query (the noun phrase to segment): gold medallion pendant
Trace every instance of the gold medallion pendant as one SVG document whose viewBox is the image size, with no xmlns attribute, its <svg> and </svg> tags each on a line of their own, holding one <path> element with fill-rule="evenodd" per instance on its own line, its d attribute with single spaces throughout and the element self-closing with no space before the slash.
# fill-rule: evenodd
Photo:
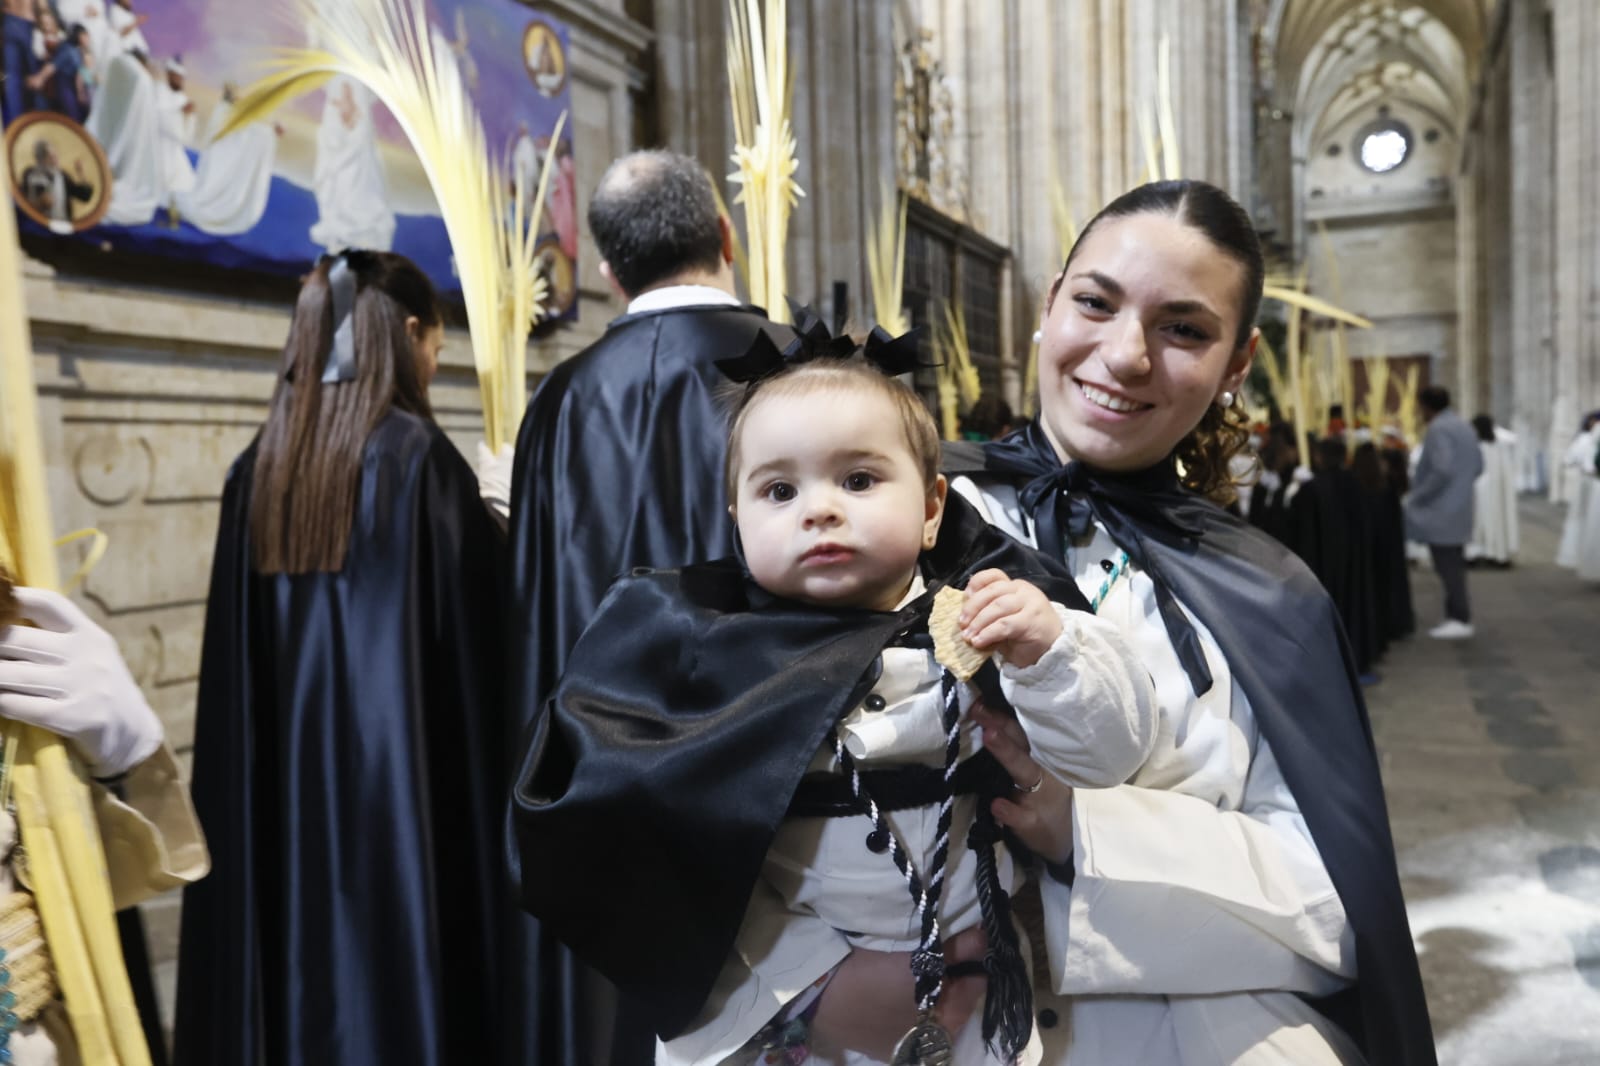
<svg viewBox="0 0 1600 1066">
<path fill-rule="evenodd" d="M 893 1066 L 950 1066 L 953 1062 L 953 1044 L 951 1036 L 944 1028 L 926 1016 L 902 1038 L 896 1047 L 891 1061 Z"/>
</svg>

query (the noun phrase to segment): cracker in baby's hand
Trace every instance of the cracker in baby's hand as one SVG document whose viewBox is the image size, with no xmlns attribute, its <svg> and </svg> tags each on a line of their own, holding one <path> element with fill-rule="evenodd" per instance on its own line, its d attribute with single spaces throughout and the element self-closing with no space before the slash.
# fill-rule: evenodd
<svg viewBox="0 0 1600 1066">
<path fill-rule="evenodd" d="M 929 618 L 929 632 L 933 641 L 935 659 L 961 681 L 969 681 L 989 658 L 988 654 L 975 648 L 961 636 L 959 618 L 965 599 L 965 591 L 947 585 L 939 590 L 934 598 Z"/>
</svg>

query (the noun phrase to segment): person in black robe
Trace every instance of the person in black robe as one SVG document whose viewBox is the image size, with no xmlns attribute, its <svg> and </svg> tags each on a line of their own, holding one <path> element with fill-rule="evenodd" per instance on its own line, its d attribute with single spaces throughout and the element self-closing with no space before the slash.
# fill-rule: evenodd
<svg viewBox="0 0 1600 1066">
<path fill-rule="evenodd" d="M 1316 442 L 1313 478 L 1299 488 L 1289 505 L 1288 544 L 1306 563 L 1331 596 L 1347 633 L 1360 675 L 1370 675 L 1382 649 L 1382 634 L 1377 621 L 1375 586 L 1372 573 L 1370 517 L 1368 499 L 1346 465 L 1348 450 L 1343 438 L 1329 437 Z"/>
<path fill-rule="evenodd" d="M 570 652 L 614 580 L 637 567 L 667 568 L 731 555 L 735 537 L 721 485 L 727 420 L 716 396 L 726 381 L 714 362 L 744 354 L 756 334 L 766 331 L 782 346 L 794 334 L 734 297 L 731 231 L 718 210 L 711 181 L 697 161 L 666 151 L 643 151 L 620 158 L 607 170 L 589 206 L 589 224 L 603 260 L 600 269 L 629 307 L 593 345 L 556 367 L 537 389 L 520 428 L 510 482 L 511 649 L 514 666 L 514 734 L 506 737 L 509 752 L 561 675 Z M 524 1015 L 525 1060 L 545 1066 L 593 1066 L 608 1060 L 603 1046 L 610 991 L 579 971 L 571 957 L 525 917 L 516 933 L 526 939 L 524 989 L 509 989 L 507 1011 Z M 625 1011 L 616 1025 L 611 1060 L 621 1066 L 640 1066 L 653 1060 L 653 1041 L 646 1025 L 630 1023 Z M 520 876 L 515 849 L 507 849 L 513 877 Z"/>
<path fill-rule="evenodd" d="M 1375 597 L 1375 615 L 1382 641 L 1386 645 L 1409 636 L 1415 630 L 1405 549 L 1402 490 L 1396 488 L 1384 468 L 1384 462 L 1376 445 L 1369 441 L 1358 445 L 1352 455 L 1350 470 L 1365 496 L 1369 520 L 1369 548 Z"/>
<path fill-rule="evenodd" d="M 1262 472 L 1251 490 L 1251 499 L 1248 517 L 1250 523 L 1281 542 L 1286 542 L 1289 524 L 1288 503 L 1291 488 L 1295 483 L 1295 473 L 1299 465 L 1299 455 L 1293 428 L 1279 421 L 1271 426 L 1260 453 Z"/>
<path fill-rule="evenodd" d="M 223 495 L 205 629 L 195 735 L 193 797 L 213 854 L 213 873 L 184 893 L 174 1056 L 179 1066 L 439 1066 L 506 1063 L 496 1007 L 503 926 L 511 915 L 501 871 L 498 820 L 508 782 L 503 767 L 503 546 L 468 465 L 432 418 L 425 389 L 437 364 L 442 322 L 430 282 L 410 261 L 391 254 L 353 251 L 321 261 L 302 288 L 266 426 L 230 470 Z"/>
</svg>

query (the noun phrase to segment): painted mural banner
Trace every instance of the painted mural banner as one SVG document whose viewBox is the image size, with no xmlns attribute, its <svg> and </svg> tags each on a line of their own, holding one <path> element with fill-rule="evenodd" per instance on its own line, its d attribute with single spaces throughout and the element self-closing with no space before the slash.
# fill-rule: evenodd
<svg viewBox="0 0 1600 1066">
<path fill-rule="evenodd" d="M 4 25 L 0 46 L 0 101 L 5 125 L 4 157 L 21 232 L 46 251 L 58 241 L 87 245 L 104 254 L 168 257 L 229 270 L 297 278 L 321 255 L 350 247 L 395 251 L 415 260 L 445 293 L 459 293 L 446 232 L 425 174 L 396 122 L 362 85 L 344 76 L 278 110 L 271 118 L 218 138 L 238 91 L 259 76 L 276 48 L 318 45 L 287 15 L 290 5 L 219 0 L 2 0 Z M 538 255 L 560 317 L 575 315 L 578 239 L 576 176 L 569 132 L 552 147 L 549 137 L 563 111 L 571 110 L 567 27 L 515 0 L 427 0 L 431 33 L 454 51 L 494 152 L 509 160 L 511 179 L 535 188 L 546 152 L 557 152 L 541 228 Z"/>
</svg>

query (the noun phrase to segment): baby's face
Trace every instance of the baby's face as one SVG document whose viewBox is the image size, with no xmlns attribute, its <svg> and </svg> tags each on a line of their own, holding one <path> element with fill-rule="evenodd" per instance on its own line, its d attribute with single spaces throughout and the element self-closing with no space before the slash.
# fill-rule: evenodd
<svg viewBox="0 0 1600 1066">
<path fill-rule="evenodd" d="M 920 551 L 934 541 L 943 507 L 943 479 L 933 493 L 924 484 L 892 399 L 872 389 L 850 390 L 823 387 L 802 394 L 757 397 L 742 423 L 734 511 L 746 559 L 756 583 L 775 595 L 819 605 L 893 610 L 909 589 Z"/>
</svg>

